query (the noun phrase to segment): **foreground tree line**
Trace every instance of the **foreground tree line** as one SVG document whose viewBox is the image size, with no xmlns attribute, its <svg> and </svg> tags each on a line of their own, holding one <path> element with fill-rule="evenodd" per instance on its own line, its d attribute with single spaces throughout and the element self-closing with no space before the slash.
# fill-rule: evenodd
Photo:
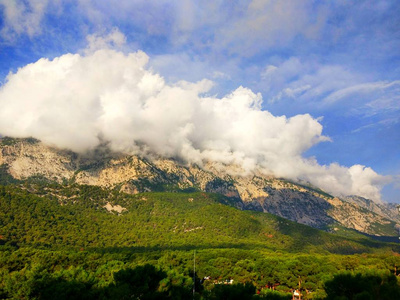
<svg viewBox="0 0 400 300">
<path fill-rule="evenodd" d="M 158 251 L 143 249 L 137 251 L 118 249 L 109 249 L 100 251 L 61 251 L 26 248 L 15 249 L 9 246 L 0 246 L 0 299 L 193 299 L 281 299 L 291 299 L 293 290 L 300 288 L 303 299 L 400 299 L 399 270 L 400 258 L 396 256 L 380 255 L 318 255 L 271 253 L 259 251 L 238 249 L 197 249 L 194 261 L 194 250 Z"/>
</svg>

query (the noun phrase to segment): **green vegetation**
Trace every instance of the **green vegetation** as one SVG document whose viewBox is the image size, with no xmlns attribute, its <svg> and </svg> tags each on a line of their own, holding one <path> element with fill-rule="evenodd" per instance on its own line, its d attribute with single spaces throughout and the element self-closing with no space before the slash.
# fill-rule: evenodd
<svg viewBox="0 0 400 300">
<path fill-rule="evenodd" d="M 15 184 L 19 182 L 18 180 L 11 176 L 8 172 L 8 167 L 6 164 L 2 164 L 1 166 L 0 164 L 0 183 L 3 185 Z"/>
<path fill-rule="evenodd" d="M 326 300 L 335 299 L 400 299 L 400 291 L 398 281 L 395 275 L 388 272 L 378 272 L 368 272 L 365 274 L 360 274 L 344 273 L 335 275 L 333 279 L 326 282 L 325 287 L 328 296 Z"/>
<path fill-rule="evenodd" d="M 228 199 L 216 194 L 197 192 L 165 192 L 130 195 L 98 187 L 81 185 L 61 185 L 35 178 L 24 182 L 11 182 L 0 186 L 0 298 L 25 299 L 125 299 L 191 299 L 195 288 L 194 299 L 291 299 L 291 291 L 300 287 L 304 299 L 389 299 L 387 295 L 398 295 L 400 288 L 397 281 L 400 266 L 399 245 L 379 242 L 360 235 L 352 235 L 347 238 L 327 233 L 268 214 L 249 211 L 241 211 L 229 205 Z M 360 283 L 346 286 L 342 283 L 352 280 Z M 109 211 L 104 207 L 110 203 L 116 210 Z M 196 273 L 193 264 L 194 253 L 196 258 Z M 232 279 L 234 284 L 220 284 Z M 126 210 L 118 212 L 117 204 Z"/>
<path fill-rule="evenodd" d="M 0 144 L 6 146 L 10 146 L 15 145 L 22 141 L 30 144 L 34 144 L 39 142 L 40 141 L 32 137 L 24 138 L 18 138 L 6 137 L 2 137 L 4 138 L 0 138 Z"/>
</svg>

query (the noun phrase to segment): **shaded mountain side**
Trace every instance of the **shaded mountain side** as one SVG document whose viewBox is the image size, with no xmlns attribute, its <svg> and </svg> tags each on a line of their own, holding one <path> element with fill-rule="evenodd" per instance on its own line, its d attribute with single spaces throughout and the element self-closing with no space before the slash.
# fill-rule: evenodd
<svg viewBox="0 0 400 300">
<path fill-rule="evenodd" d="M 245 208 L 257 207 L 254 203 L 255 201 L 263 211 L 271 213 L 299 223 L 304 224 L 321 229 L 328 229 L 330 225 L 338 222 L 329 215 L 329 211 L 333 209 L 333 206 L 326 200 L 309 193 L 301 191 L 295 191 L 289 188 L 275 189 L 268 187 L 265 188 L 269 195 L 268 197 L 253 199 L 254 202 L 249 205 L 245 204 Z"/>
<path fill-rule="evenodd" d="M 370 209 L 355 202 L 346 201 L 332 196 L 317 188 L 266 175 L 259 170 L 250 174 L 245 172 L 237 166 L 210 162 L 202 166 L 191 164 L 183 164 L 171 159 L 155 158 L 151 159 L 111 152 L 104 146 L 83 155 L 50 147 L 34 139 L 19 139 L 3 138 L 0 143 L 0 170 L 7 181 L 41 178 L 61 183 L 99 186 L 131 194 L 135 194 L 152 191 L 202 191 L 219 194 L 228 198 L 237 207 L 242 209 L 269 212 L 296 222 L 327 230 L 332 230 L 339 225 L 372 235 L 393 236 L 397 235 L 395 228 L 397 220 L 384 210 Z"/>
</svg>

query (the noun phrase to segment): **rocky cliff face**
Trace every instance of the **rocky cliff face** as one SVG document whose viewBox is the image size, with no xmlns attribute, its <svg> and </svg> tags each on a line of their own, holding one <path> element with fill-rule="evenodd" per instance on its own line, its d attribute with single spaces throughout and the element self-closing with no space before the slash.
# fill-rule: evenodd
<svg viewBox="0 0 400 300">
<path fill-rule="evenodd" d="M 29 139 L 4 139 L 0 144 L 0 163 L 10 175 L 19 180 L 23 180 L 33 176 L 41 176 L 62 183 L 73 183 L 95 185 L 111 188 L 116 188 L 123 192 L 135 194 L 136 193 L 150 191 L 194 189 L 221 194 L 231 199 L 239 208 L 269 212 L 300 223 L 323 229 L 333 228 L 337 224 L 373 235 L 395 235 L 395 222 L 399 221 L 398 216 L 391 209 L 380 206 L 366 199 L 354 198 L 339 199 L 331 196 L 318 189 L 302 185 L 256 172 L 246 175 L 236 166 L 228 166 L 210 162 L 201 167 L 194 165 L 184 165 L 170 159 L 147 159 L 131 155 L 126 155 L 97 150 L 85 155 L 79 155 L 70 151 L 61 150 L 47 146 L 37 140 Z"/>
<path fill-rule="evenodd" d="M 396 222 L 400 222 L 400 214 L 396 204 L 390 203 L 376 203 L 373 201 L 362 197 L 356 196 L 352 195 L 354 196 L 348 196 L 343 199 L 345 201 L 366 209 L 379 215 L 383 216 L 388 219 Z"/>
</svg>

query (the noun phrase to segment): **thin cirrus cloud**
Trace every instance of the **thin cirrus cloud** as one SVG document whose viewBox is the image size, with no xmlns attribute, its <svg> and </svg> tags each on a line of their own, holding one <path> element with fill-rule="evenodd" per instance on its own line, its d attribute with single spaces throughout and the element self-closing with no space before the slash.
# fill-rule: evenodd
<svg viewBox="0 0 400 300">
<path fill-rule="evenodd" d="M 285 100 L 292 99 L 305 105 L 314 105 L 314 109 L 318 108 L 321 111 L 330 107 L 336 110 L 346 110 L 353 114 L 371 115 L 381 112 L 391 112 L 400 110 L 399 103 L 400 80 L 367 82 L 368 79 L 361 74 L 347 69 L 339 65 L 327 65 L 321 66 L 317 64 L 309 64 L 302 62 L 298 58 L 292 57 L 287 60 L 277 65 L 268 64 L 260 74 L 261 84 L 266 85 L 265 93 L 269 103 L 274 103 Z"/>
<path fill-rule="evenodd" d="M 189 163 L 201 164 L 207 161 L 214 161 L 226 164 L 235 163 L 248 172 L 258 169 L 265 173 L 288 178 L 307 180 L 334 194 L 357 194 L 380 201 L 380 186 L 388 180 L 369 168 L 359 165 L 346 168 L 335 163 L 323 167 L 314 160 L 301 155 L 315 144 L 329 140 L 322 132 L 322 125 L 308 114 L 298 115 L 288 118 L 284 116 L 277 117 L 262 108 L 262 96 L 240 86 L 228 95 L 219 98 L 207 95 L 213 83 L 207 79 L 194 83 L 183 81 L 170 85 L 160 75 L 149 70 L 147 66 L 149 58 L 144 52 L 124 53 L 105 47 L 102 42 L 122 40 L 118 32 L 114 32 L 106 38 L 92 37 L 87 51 L 82 54 L 65 54 L 52 60 L 42 59 L 19 69 L 16 73 L 10 74 L 0 91 L 0 134 L 20 137 L 33 136 L 48 144 L 80 152 L 93 149 L 103 141 L 107 141 L 113 150 L 142 155 L 180 158 Z"/>
<path fill-rule="evenodd" d="M 368 110 L 369 115 L 384 111 L 399 111 L 400 109 L 398 104 L 400 99 L 399 93 L 400 91 L 400 80 L 395 80 L 393 81 L 387 81 L 371 82 L 354 85 L 338 90 L 331 94 L 323 100 L 324 104 L 333 105 L 338 103 L 351 97 L 357 97 L 362 98 L 365 105 L 364 110 Z"/>
<path fill-rule="evenodd" d="M 46 11 L 48 3 L 48 0 L 30 0 L 26 2 L 18 0 L 14 1 L 0 0 L 0 8 L 2 5 L 4 18 L 3 21 L 3 27 L 1 31 L 1 36 L 7 40 L 11 40 L 22 34 L 26 34 L 30 37 L 40 34 L 42 30 L 40 25 Z"/>
<path fill-rule="evenodd" d="M 115 26 L 132 27 L 139 31 L 142 38 L 146 41 L 155 37 L 164 37 L 173 47 L 184 47 L 188 44 L 196 47 L 200 50 L 212 48 L 212 52 L 226 52 L 248 56 L 262 51 L 268 47 L 287 45 L 298 35 L 310 38 L 318 38 L 320 34 L 326 17 L 323 9 L 318 6 L 314 7 L 311 2 L 297 3 L 289 3 L 285 1 L 262 1 L 258 0 L 246 1 L 234 5 L 225 1 L 204 1 L 200 4 L 196 1 L 187 0 L 183 1 L 129 1 L 123 0 L 112 4 L 108 1 L 77 0 L 76 9 L 70 5 L 69 1 L 61 0 L 55 2 L 38 0 L 16 1 L 1 0 L 0 5 L 3 9 L 4 22 L 2 33 L 4 38 L 8 35 L 21 35 L 26 34 L 30 37 L 40 34 L 43 30 L 51 31 L 51 28 L 43 28 L 43 23 L 48 16 L 56 16 L 62 21 L 63 14 L 70 13 L 76 14 L 76 26 L 89 26 L 97 30 Z"/>
<path fill-rule="evenodd" d="M 305 99 L 311 100 L 317 98 L 325 98 L 336 91 L 345 89 L 363 80 L 359 75 L 354 73 L 339 65 L 321 65 L 314 63 L 303 61 L 296 57 L 292 57 L 276 65 L 267 65 L 260 75 L 261 80 L 266 86 L 270 87 L 269 94 L 269 101 L 273 103 L 279 101 L 284 98 L 295 98 L 301 101 Z"/>
</svg>

